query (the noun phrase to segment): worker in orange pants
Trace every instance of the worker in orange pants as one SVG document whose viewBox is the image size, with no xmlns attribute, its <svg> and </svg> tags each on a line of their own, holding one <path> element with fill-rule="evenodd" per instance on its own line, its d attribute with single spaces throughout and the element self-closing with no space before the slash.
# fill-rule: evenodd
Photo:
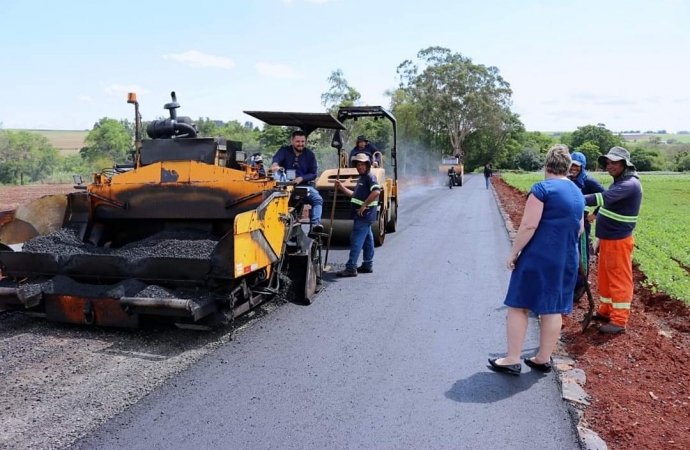
<svg viewBox="0 0 690 450">
<path fill-rule="evenodd" d="M 598 280 L 600 299 L 600 303 L 597 314 L 602 318 L 608 318 L 611 324 L 624 328 L 626 327 L 630 313 L 634 285 L 632 267 L 632 256 L 634 240 L 632 235 L 620 240 L 599 239 L 599 255 Z"/>
<path fill-rule="evenodd" d="M 603 155 L 598 158 L 599 167 L 604 167 L 613 178 L 613 182 L 606 191 L 585 195 L 586 206 L 595 206 L 599 208 L 596 218 L 597 223 L 595 235 L 599 246 L 599 273 L 598 277 L 600 298 L 600 306 L 593 318 L 607 323 L 599 328 L 601 333 L 616 334 L 625 332 L 634 290 L 632 271 L 633 232 L 637 222 L 643 195 L 639 177 L 626 149 L 616 146 L 610 149 L 607 155 Z"/>
</svg>

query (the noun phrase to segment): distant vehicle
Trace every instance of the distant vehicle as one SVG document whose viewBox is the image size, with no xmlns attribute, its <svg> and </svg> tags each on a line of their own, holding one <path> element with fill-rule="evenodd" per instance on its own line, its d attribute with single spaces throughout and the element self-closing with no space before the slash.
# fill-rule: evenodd
<svg viewBox="0 0 690 450">
<path fill-rule="evenodd" d="M 443 185 L 452 183 L 451 189 L 453 185 L 458 186 L 462 186 L 464 182 L 464 165 L 460 159 L 460 158 L 452 156 L 443 156 L 438 169 L 441 182 Z M 455 174 L 454 178 L 450 176 L 449 171 L 453 167 Z"/>
</svg>

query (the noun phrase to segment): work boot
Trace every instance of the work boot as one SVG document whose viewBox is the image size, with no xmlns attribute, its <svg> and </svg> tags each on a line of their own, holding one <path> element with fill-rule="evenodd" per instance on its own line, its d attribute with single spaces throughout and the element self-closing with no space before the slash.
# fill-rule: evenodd
<svg viewBox="0 0 690 450">
<path fill-rule="evenodd" d="M 344 269 L 344 270 L 337 272 L 336 275 L 340 277 L 355 277 L 358 275 L 357 270 L 353 269 Z"/>
<path fill-rule="evenodd" d="M 373 273 L 373 268 L 371 267 L 360 266 L 357 268 L 357 272 L 360 273 Z"/>
<path fill-rule="evenodd" d="M 317 223 L 312 225 L 312 232 L 315 233 L 323 233 L 324 229 L 323 225 L 319 223 Z"/>
<path fill-rule="evenodd" d="M 626 332 L 626 328 L 612 323 L 608 323 L 608 324 L 603 325 L 599 328 L 599 332 L 607 334 L 617 334 L 624 333 Z"/>
</svg>

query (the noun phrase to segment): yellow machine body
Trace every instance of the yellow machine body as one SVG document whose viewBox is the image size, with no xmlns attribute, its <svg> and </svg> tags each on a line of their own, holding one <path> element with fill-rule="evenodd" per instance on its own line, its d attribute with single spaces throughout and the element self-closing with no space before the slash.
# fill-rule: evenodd
<svg viewBox="0 0 690 450">
<path fill-rule="evenodd" d="M 295 300 L 311 302 L 318 289 L 322 268 L 320 249 L 321 242 L 304 232 L 299 222 L 302 212 L 304 193 L 290 183 L 278 183 L 244 162 L 240 143 L 226 141 L 221 138 L 198 138 L 191 121 L 172 119 L 156 121 L 147 131 L 152 138 L 138 145 L 134 164 L 94 174 L 91 184 L 74 186 L 79 190 L 72 194 L 47 196 L 20 207 L 0 223 L 0 308 L 44 312 L 49 320 L 110 326 L 137 327 L 141 319 L 167 320 L 179 326 L 213 326 L 227 322 L 280 292 L 282 273 L 289 276 Z"/>
</svg>

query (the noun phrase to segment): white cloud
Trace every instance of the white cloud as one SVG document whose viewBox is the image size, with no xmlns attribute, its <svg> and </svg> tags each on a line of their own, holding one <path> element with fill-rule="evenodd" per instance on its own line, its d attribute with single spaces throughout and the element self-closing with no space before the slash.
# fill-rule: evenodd
<svg viewBox="0 0 690 450">
<path fill-rule="evenodd" d="M 183 53 L 169 54 L 163 56 L 164 59 L 176 61 L 187 65 L 193 67 L 218 68 L 227 69 L 231 69 L 235 67 L 235 62 L 231 59 L 223 56 L 209 55 L 195 50 L 191 50 Z"/>
<path fill-rule="evenodd" d="M 79 100 L 86 102 L 91 102 L 93 101 L 92 97 L 85 95 L 79 95 Z"/>
<path fill-rule="evenodd" d="M 255 66 L 260 75 L 274 78 L 299 79 L 304 77 L 304 73 L 296 70 L 289 66 L 281 64 L 277 64 L 262 62 L 258 62 Z"/>
<path fill-rule="evenodd" d="M 109 95 L 116 96 L 126 96 L 128 93 L 133 92 L 139 95 L 145 95 L 151 92 L 137 85 L 130 85 L 112 84 L 104 88 L 105 92 Z"/>
</svg>

